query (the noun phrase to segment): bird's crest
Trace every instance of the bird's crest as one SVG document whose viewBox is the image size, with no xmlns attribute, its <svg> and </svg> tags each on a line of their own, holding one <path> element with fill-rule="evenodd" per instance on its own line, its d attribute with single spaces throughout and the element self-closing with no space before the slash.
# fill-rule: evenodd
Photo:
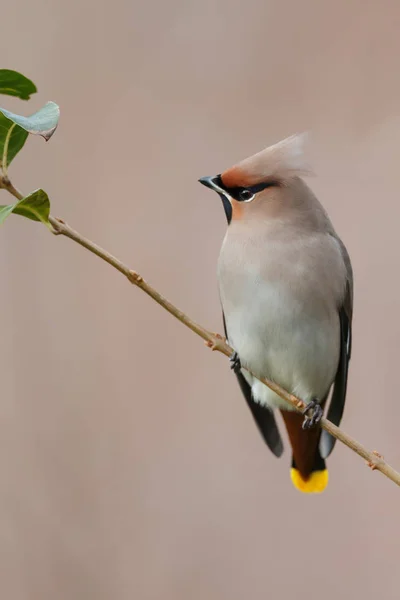
<svg viewBox="0 0 400 600">
<path fill-rule="evenodd" d="M 266 181 L 275 181 L 284 183 L 294 177 L 299 176 L 310 175 L 312 172 L 304 157 L 304 145 L 307 137 L 306 133 L 293 135 L 277 143 L 242 161 L 221 174 L 222 180 L 225 186 L 230 187 L 242 187 L 253 186 Z"/>
</svg>

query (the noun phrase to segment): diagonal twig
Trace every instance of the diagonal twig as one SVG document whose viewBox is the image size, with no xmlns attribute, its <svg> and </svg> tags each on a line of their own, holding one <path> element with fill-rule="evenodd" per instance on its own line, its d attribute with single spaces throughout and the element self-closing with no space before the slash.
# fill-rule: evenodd
<svg viewBox="0 0 400 600">
<path fill-rule="evenodd" d="M 213 333 L 198 324 L 164 297 L 138 274 L 114 256 L 90 240 L 86 238 L 73 229 L 61 219 L 50 216 L 49 219 L 55 235 L 62 235 L 74 241 L 102 259 L 120 272 L 133 284 L 138 287 L 176 318 L 204 340 L 208 347 L 225 355 L 230 358 L 234 350 L 226 342 L 224 338 L 218 334 Z M 369 451 L 356 440 L 347 434 L 341 429 L 325 418 L 321 418 L 320 426 L 364 459 L 372 470 L 379 471 L 395 483 L 400 486 L 400 474 L 387 463 L 380 454 L 375 451 Z M 301 411 L 305 409 L 306 405 L 302 400 L 291 394 L 274 382 L 264 377 L 258 379 L 272 390 L 280 397 L 297 410 Z M 12 183 L 7 176 L 0 175 L 0 187 L 5 189 L 18 199 L 23 199 L 23 195 Z M 254 376 L 250 369 L 246 369 Z"/>
</svg>

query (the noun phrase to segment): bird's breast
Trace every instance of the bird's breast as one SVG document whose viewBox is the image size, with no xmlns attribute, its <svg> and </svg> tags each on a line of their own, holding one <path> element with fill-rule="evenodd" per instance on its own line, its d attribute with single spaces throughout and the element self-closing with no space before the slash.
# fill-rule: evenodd
<svg viewBox="0 0 400 600">
<path fill-rule="evenodd" d="M 218 277 L 221 301 L 226 321 L 229 341 L 239 355 L 243 365 L 247 365 L 256 375 L 269 377 L 306 400 L 313 396 L 322 397 L 328 390 L 336 373 L 339 354 L 339 327 L 338 306 L 345 283 L 345 269 L 337 243 L 331 236 L 312 238 L 276 239 L 271 241 L 262 236 L 251 236 L 227 235 L 221 250 L 218 266 Z M 268 396 L 267 389 L 263 386 L 261 392 L 257 383 L 250 381 L 253 385 L 253 395 L 265 396 L 265 403 L 274 404 Z"/>
</svg>

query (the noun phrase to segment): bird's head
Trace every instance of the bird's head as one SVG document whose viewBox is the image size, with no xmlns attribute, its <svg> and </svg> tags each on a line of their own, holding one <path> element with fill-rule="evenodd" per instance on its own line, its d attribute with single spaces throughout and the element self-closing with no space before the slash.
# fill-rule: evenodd
<svg viewBox="0 0 400 600">
<path fill-rule="evenodd" d="M 283 186 L 292 179 L 311 172 L 305 162 L 303 154 L 303 148 L 306 134 L 298 134 L 285 139 L 244 160 L 220 174 L 215 176 L 199 178 L 199 182 L 218 193 L 222 200 L 226 216 L 229 224 L 232 219 L 240 219 L 250 208 L 250 204 L 263 202 L 268 199 L 271 189 Z"/>
</svg>

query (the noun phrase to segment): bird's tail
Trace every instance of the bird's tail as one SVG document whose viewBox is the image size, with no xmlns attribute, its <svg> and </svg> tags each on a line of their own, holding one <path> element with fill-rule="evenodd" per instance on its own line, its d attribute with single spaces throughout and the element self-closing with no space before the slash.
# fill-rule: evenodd
<svg viewBox="0 0 400 600">
<path fill-rule="evenodd" d="M 328 483 L 328 472 L 325 463 L 319 451 L 319 441 L 321 432 L 320 428 L 316 428 L 308 430 L 302 430 L 303 415 L 292 411 L 287 411 L 281 410 L 282 414 L 288 433 L 293 452 L 292 463 L 290 474 L 293 485 L 300 491 L 304 493 L 320 493 L 325 489 Z"/>
<path fill-rule="evenodd" d="M 324 459 L 316 452 L 315 460 L 311 472 L 306 475 L 302 474 L 297 467 L 294 456 L 292 458 L 292 466 L 290 472 L 291 479 L 294 486 L 300 491 L 304 493 L 319 493 L 325 490 L 328 483 L 329 477 L 328 471 L 326 467 Z"/>
</svg>

